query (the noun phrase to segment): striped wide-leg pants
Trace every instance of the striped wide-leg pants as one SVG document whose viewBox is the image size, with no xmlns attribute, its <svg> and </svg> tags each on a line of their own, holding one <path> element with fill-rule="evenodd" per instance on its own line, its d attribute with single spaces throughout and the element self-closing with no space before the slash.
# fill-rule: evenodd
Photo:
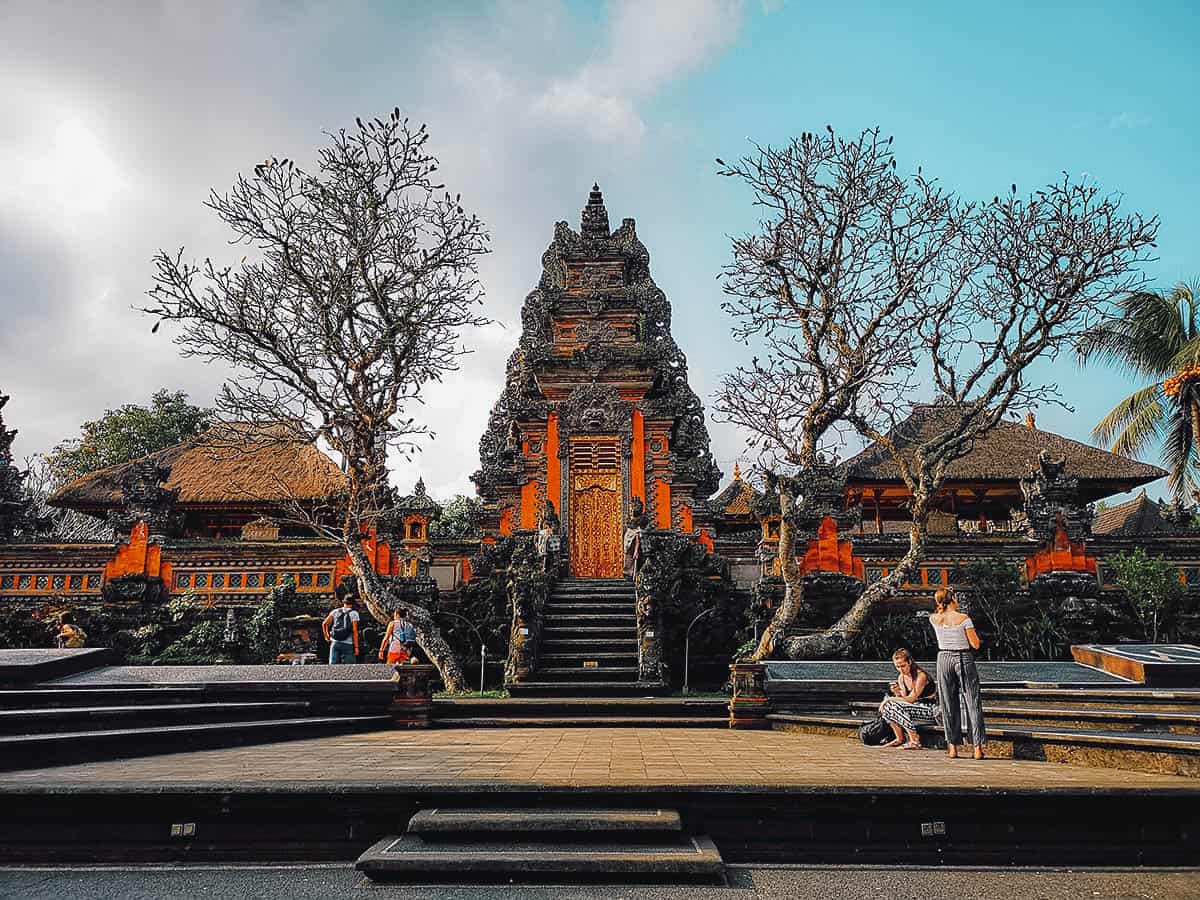
<svg viewBox="0 0 1200 900">
<path fill-rule="evenodd" d="M 958 745 L 963 742 L 963 725 L 962 718 L 965 712 L 968 743 L 979 747 L 986 743 L 986 737 L 979 680 L 973 650 L 942 650 L 938 652 L 936 674 L 939 700 L 945 737 L 948 744 Z"/>
<path fill-rule="evenodd" d="M 880 710 L 881 717 L 886 721 L 897 725 L 906 730 L 915 732 L 921 725 L 934 724 L 936 720 L 937 706 L 930 702 L 919 702 L 912 703 L 892 697 L 885 699 Z"/>
</svg>

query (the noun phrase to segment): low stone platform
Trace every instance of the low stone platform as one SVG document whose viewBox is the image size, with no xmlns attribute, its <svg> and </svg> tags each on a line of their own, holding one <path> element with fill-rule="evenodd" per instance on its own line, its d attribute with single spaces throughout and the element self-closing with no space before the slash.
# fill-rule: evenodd
<svg viewBox="0 0 1200 900">
<path fill-rule="evenodd" d="M 1078 662 L 1151 687 L 1200 687 L 1200 647 L 1186 644 L 1115 644 L 1111 645 L 1081 645 L 1071 647 L 1073 658 Z"/>
<path fill-rule="evenodd" d="M 0 649 L 0 684 L 15 685 L 40 682 L 71 675 L 107 665 L 113 656 L 109 650 L 102 648 L 84 648 L 80 649 Z"/>
<path fill-rule="evenodd" d="M 992 687 L 1011 686 L 1029 687 L 1072 686 L 1136 686 L 1130 679 L 1086 665 L 1064 661 L 979 661 L 977 665 L 981 684 Z M 896 670 L 890 661 L 770 661 L 765 663 L 768 682 L 794 682 L 812 685 L 827 685 L 870 683 L 885 686 L 896 678 Z M 936 660 L 922 660 L 917 663 L 931 673 L 936 670 Z"/>
<path fill-rule="evenodd" d="M 318 664 L 303 666 L 267 665 L 143 666 L 107 666 L 57 679 L 55 683 L 63 685 L 184 684 L 203 684 L 269 682 L 388 681 L 394 672 L 393 667 L 383 664 L 331 665 Z"/>
<path fill-rule="evenodd" d="M 352 859 L 426 808 L 665 808 L 679 810 L 687 833 L 710 835 L 726 861 L 846 863 L 1122 865 L 1190 865 L 1200 856 L 1200 784 L 1194 779 L 1007 759 L 947 761 L 939 752 L 878 751 L 841 738 L 771 732 L 642 728 L 442 729 L 343 735 L 266 745 L 0 773 L 0 862 L 243 859 Z M 188 836 L 171 837 L 172 824 L 195 826 Z"/>
</svg>

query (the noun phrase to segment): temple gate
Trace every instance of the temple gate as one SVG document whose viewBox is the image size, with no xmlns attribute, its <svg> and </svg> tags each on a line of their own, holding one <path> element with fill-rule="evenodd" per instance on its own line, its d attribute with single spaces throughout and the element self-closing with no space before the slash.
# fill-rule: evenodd
<svg viewBox="0 0 1200 900">
<path fill-rule="evenodd" d="M 649 275 L 649 255 L 629 218 L 611 232 L 601 192 L 595 185 L 583 211 L 580 232 L 559 221 L 553 241 L 542 258 L 543 273 L 538 286 L 524 301 L 521 340 L 508 362 L 506 384 L 480 443 L 481 468 L 472 477 L 485 504 L 484 536 L 494 538 L 538 527 L 551 510 L 559 520 L 574 577 L 619 578 L 622 567 L 621 531 L 636 499 L 644 505 L 652 527 L 698 534 L 711 521 L 704 500 L 716 490 L 720 473 L 711 457 L 702 404 L 688 384 L 686 359 L 670 335 L 671 305 Z"/>
</svg>

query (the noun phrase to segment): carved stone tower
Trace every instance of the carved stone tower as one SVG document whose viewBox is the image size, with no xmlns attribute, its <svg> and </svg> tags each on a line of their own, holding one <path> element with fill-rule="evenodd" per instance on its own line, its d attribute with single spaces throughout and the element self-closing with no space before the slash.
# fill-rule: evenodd
<svg viewBox="0 0 1200 900">
<path fill-rule="evenodd" d="M 670 335 L 670 305 L 649 274 L 649 253 L 637 237 L 633 218 L 612 232 L 600 189 L 594 185 L 584 209 L 579 233 L 559 221 L 553 241 L 542 257 L 543 271 L 538 287 L 525 298 L 519 344 L 507 363 L 507 382 L 480 443 L 481 469 L 472 476 L 486 508 L 482 524 L 486 539 L 536 527 L 549 508 L 560 518 L 573 576 L 614 577 L 621 575 L 621 531 L 637 500 L 643 502 L 653 528 L 692 534 L 708 520 L 704 502 L 716 488 L 721 475 L 711 456 L 702 403 L 688 385 L 686 359 Z"/>
</svg>

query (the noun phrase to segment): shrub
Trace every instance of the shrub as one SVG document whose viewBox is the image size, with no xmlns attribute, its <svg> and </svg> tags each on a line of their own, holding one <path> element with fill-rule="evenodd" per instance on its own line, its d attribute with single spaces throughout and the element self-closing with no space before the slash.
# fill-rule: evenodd
<svg viewBox="0 0 1200 900">
<path fill-rule="evenodd" d="M 859 633 L 850 648 L 850 655 L 856 659 L 889 660 L 897 648 L 906 647 L 917 657 L 927 657 L 936 650 L 931 629 L 927 618 L 910 612 L 891 612 L 884 615 L 873 617 Z"/>
<path fill-rule="evenodd" d="M 1116 554 L 1106 559 L 1105 564 L 1113 573 L 1115 582 L 1123 592 L 1128 611 L 1139 624 L 1144 639 L 1150 642 L 1157 642 L 1161 636 L 1172 633 L 1176 628 L 1186 591 L 1180 579 L 1177 566 L 1159 557 L 1150 557 L 1143 548 L 1139 547 L 1130 552 Z"/>
</svg>

